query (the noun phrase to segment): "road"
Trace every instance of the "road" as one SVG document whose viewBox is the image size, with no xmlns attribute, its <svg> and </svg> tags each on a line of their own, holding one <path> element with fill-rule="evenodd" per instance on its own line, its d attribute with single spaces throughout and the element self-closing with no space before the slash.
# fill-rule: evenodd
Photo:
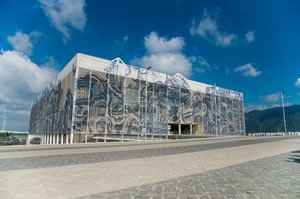
<svg viewBox="0 0 300 199">
<path fill-rule="evenodd" d="M 208 138 L 185 140 L 154 141 L 135 143 L 104 143 L 90 144 L 56 145 L 0 147 L 0 198 L 300 198 L 300 137 L 242 137 Z"/>
</svg>

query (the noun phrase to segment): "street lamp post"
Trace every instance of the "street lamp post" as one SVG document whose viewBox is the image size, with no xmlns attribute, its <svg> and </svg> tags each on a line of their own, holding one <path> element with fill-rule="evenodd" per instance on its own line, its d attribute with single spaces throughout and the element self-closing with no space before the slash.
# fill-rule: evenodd
<svg viewBox="0 0 300 199">
<path fill-rule="evenodd" d="M 147 117 L 147 105 L 148 97 L 147 95 L 148 91 L 147 93 L 148 87 L 148 81 L 147 83 L 148 71 L 152 68 L 151 66 L 146 68 L 146 72 L 145 72 L 141 74 L 146 74 L 145 83 L 146 81 L 146 88 L 145 97 L 146 95 L 145 101 L 146 99 L 145 104 L 145 112 L 144 125 L 144 129 L 143 127 L 144 133 L 144 140 L 146 140 L 147 128 L 146 124 L 147 122 L 146 123 Z"/>
<path fill-rule="evenodd" d="M 282 92 L 280 92 L 282 104 L 283 117 L 284 129 L 286 135 L 287 133 L 286 123 L 285 110 L 284 105 L 283 96 Z"/>
<path fill-rule="evenodd" d="M 3 118 L 2 131 L 4 132 L 6 128 L 6 121 L 7 123 L 6 118 L 6 108 L 4 108 L 3 111 Z"/>
<path fill-rule="evenodd" d="M 214 84 L 214 88 L 215 102 L 215 132 L 217 137 L 219 135 L 218 128 L 218 116 L 217 111 L 218 113 L 217 109 L 218 111 L 217 102 L 217 96 L 216 83 Z"/>
</svg>

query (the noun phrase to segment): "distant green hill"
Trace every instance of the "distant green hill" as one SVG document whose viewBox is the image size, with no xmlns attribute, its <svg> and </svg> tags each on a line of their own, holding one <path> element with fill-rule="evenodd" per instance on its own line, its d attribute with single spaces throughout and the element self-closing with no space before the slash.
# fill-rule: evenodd
<svg viewBox="0 0 300 199">
<path fill-rule="evenodd" d="M 260 132 L 283 132 L 284 130 L 283 120 L 282 107 L 274 107 L 276 108 L 272 108 L 260 111 L 261 110 L 254 110 L 247 113 L 245 113 L 246 129 L 246 131 L 249 135 L 249 133 Z M 293 105 L 291 106 L 285 107 L 287 130 L 288 131 L 300 131 L 300 105 Z"/>
</svg>

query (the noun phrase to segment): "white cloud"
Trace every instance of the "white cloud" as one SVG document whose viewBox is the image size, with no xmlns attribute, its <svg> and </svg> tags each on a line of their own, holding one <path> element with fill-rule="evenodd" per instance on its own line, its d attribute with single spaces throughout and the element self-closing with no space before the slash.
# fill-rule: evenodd
<svg viewBox="0 0 300 199">
<path fill-rule="evenodd" d="M 201 73 L 205 73 L 206 72 L 204 68 L 200 67 L 197 67 L 195 68 L 196 72 Z"/>
<path fill-rule="evenodd" d="M 249 105 L 245 106 L 245 112 L 247 113 L 253 110 L 264 110 L 277 107 L 282 107 L 282 104 L 274 103 L 276 104 L 268 105 L 269 106 L 265 105 Z M 292 103 L 286 102 L 284 105 L 285 107 L 293 105 Z"/>
<path fill-rule="evenodd" d="M 168 40 L 167 38 L 163 37 L 159 37 L 157 33 L 156 32 L 152 32 L 147 36 L 146 36 L 144 40 L 144 44 L 148 52 L 148 53 L 153 54 L 172 53 L 176 53 L 181 52 L 181 51 L 185 44 L 184 39 L 181 37 L 174 37 Z"/>
<path fill-rule="evenodd" d="M 265 95 L 261 95 L 259 98 L 264 100 L 268 102 L 276 102 L 281 98 L 281 94 L 279 93 L 275 93 L 273 94 Z"/>
<path fill-rule="evenodd" d="M 260 75 L 261 75 L 262 72 L 260 71 L 251 64 L 249 63 L 241 66 L 239 66 L 233 70 L 236 72 L 239 72 L 243 74 L 245 76 L 256 77 Z"/>
<path fill-rule="evenodd" d="M 54 69 L 47 67 L 40 67 L 36 64 L 31 61 L 26 55 L 16 51 L 1 51 L 0 56 L 0 90 L 1 88 L 0 96 L 0 100 L 2 103 L 17 104 L 27 105 L 31 103 L 40 92 L 53 80 L 57 73 Z"/>
<path fill-rule="evenodd" d="M 146 67 L 151 66 L 154 71 L 162 72 L 164 73 L 171 74 L 180 73 L 185 76 L 189 76 L 191 72 L 192 66 L 191 60 L 185 55 L 182 52 L 185 42 L 182 37 L 174 37 L 170 39 L 163 37 L 159 37 L 156 32 L 152 32 L 144 38 L 144 44 L 147 51 L 146 55 L 140 58 L 136 58 L 132 60 L 133 64 L 137 64 Z"/>
<path fill-rule="evenodd" d="M 255 35 L 254 31 L 250 31 L 248 32 L 247 32 L 245 36 L 245 40 L 249 43 L 253 42 L 255 39 Z"/>
<path fill-rule="evenodd" d="M 199 73 L 205 73 L 207 71 L 211 71 L 213 69 L 218 69 L 218 67 L 214 65 L 212 65 L 208 62 L 209 61 L 201 56 L 197 56 L 199 57 L 191 56 L 193 57 L 190 57 L 191 62 L 196 65 L 195 70 Z"/>
<path fill-rule="evenodd" d="M 230 33 L 225 32 L 227 31 L 221 31 L 218 24 L 216 20 L 211 17 L 209 13 L 205 10 L 204 10 L 202 18 L 199 23 L 195 21 L 197 20 L 193 20 L 190 28 L 190 32 L 192 36 L 197 35 L 208 40 L 213 42 L 218 46 L 229 46 L 233 44 L 237 39 L 237 35 Z"/>
<path fill-rule="evenodd" d="M 86 25 L 87 18 L 84 9 L 85 5 L 85 0 L 39 0 L 41 4 L 41 6 L 45 14 L 49 19 L 52 26 L 62 33 L 63 33 L 64 37 L 64 41 L 67 41 L 71 36 L 70 30 L 69 28 L 71 27 L 78 30 L 83 31 Z"/>
<path fill-rule="evenodd" d="M 120 40 L 115 40 L 115 44 L 119 46 L 123 46 L 128 42 L 129 38 L 129 36 L 127 35 L 125 36 Z"/>
<path fill-rule="evenodd" d="M 128 41 L 129 37 L 128 35 L 127 35 L 123 37 L 123 42 L 126 43 Z"/>
<path fill-rule="evenodd" d="M 295 86 L 300 88 L 300 78 L 297 78 L 296 83 L 295 81 Z"/>
<path fill-rule="evenodd" d="M 15 50 L 22 52 L 28 55 L 31 55 L 32 53 L 33 45 L 30 40 L 30 36 L 27 34 L 23 33 L 19 31 L 18 31 L 14 34 L 16 35 L 9 36 L 8 35 L 7 40 L 12 46 Z"/>
<path fill-rule="evenodd" d="M 245 106 L 245 111 L 246 113 L 251 111 L 254 110 L 264 110 L 270 108 L 268 106 L 264 105 L 247 105 L 249 106 Z"/>
</svg>

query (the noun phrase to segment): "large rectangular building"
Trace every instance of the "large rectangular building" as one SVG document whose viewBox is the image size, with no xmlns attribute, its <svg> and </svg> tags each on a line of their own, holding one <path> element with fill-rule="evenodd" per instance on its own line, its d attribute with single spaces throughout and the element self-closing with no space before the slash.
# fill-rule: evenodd
<svg viewBox="0 0 300 199">
<path fill-rule="evenodd" d="M 121 59 L 117 58 L 112 61 L 82 54 L 77 54 L 58 75 L 56 79 L 52 82 L 32 104 L 29 133 L 29 137 L 36 136 L 42 137 L 42 143 L 64 143 L 85 142 L 89 140 L 107 138 L 114 135 L 131 136 L 168 135 L 175 134 L 224 136 L 231 135 L 245 135 L 245 129 L 243 103 L 243 94 L 238 92 L 186 79 L 182 74 L 169 75 L 153 71 L 148 68 L 139 68 L 123 63 Z"/>
</svg>

